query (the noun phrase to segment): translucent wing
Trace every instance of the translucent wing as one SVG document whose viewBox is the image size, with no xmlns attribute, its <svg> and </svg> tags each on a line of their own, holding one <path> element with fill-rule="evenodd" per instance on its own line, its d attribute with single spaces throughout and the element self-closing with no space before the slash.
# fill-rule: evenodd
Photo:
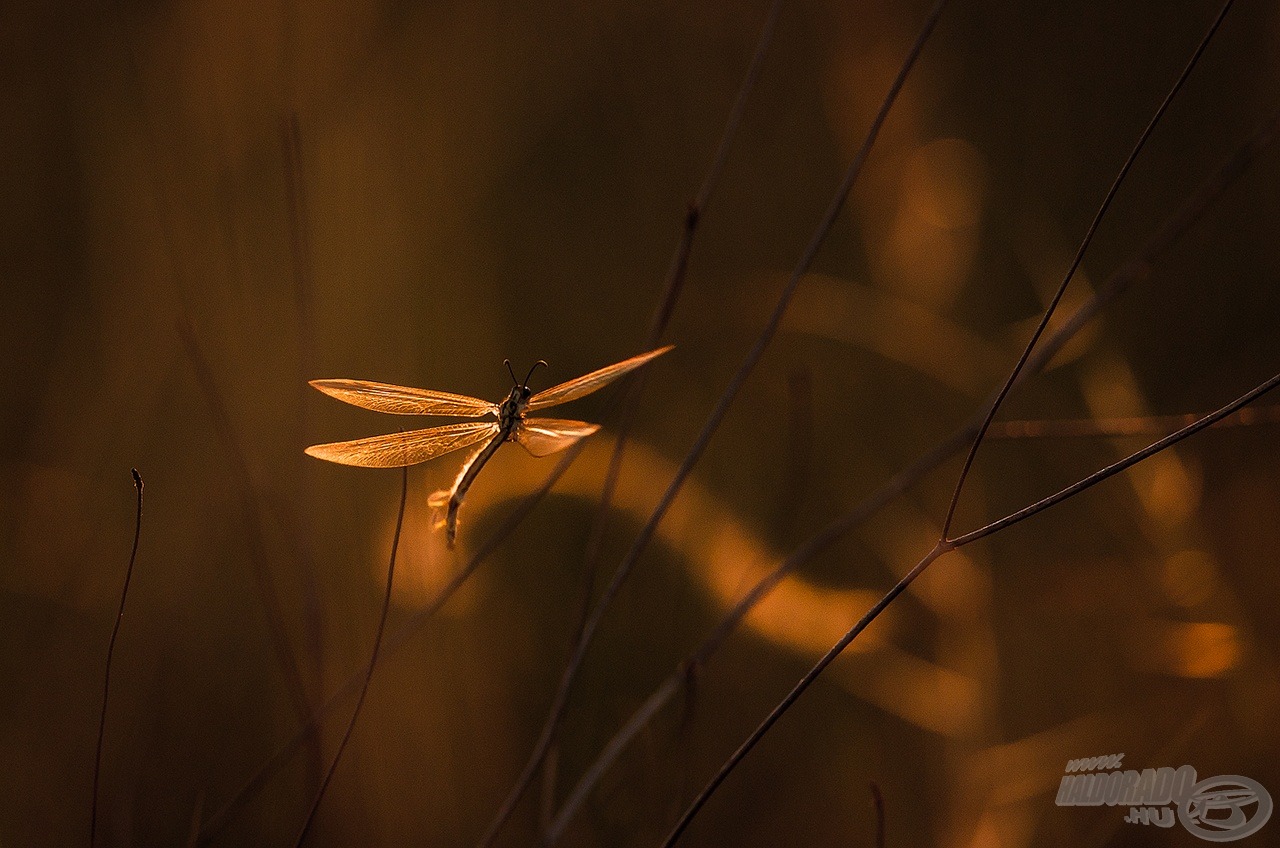
<svg viewBox="0 0 1280 848">
<path fill-rule="evenodd" d="M 498 422 L 471 422 L 378 436 L 349 441 L 316 445 L 307 448 L 305 452 L 310 456 L 345 465 L 387 468 L 413 465 L 493 437 L 500 430 Z"/>
<path fill-rule="evenodd" d="M 592 434 L 600 429 L 599 425 L 579 421 L 545 418 L 531 418 L 519 423 L 514 432 L 514 440 L 535 457 L 542 457 L 565 449 L 581 439 Z"/>
<path fill-rule="evenodd" d="M 597 390 L 610 382 L 672 349 L 670 345 L 631 358 L 545 390 L 532 396 L 527 405 L 527 410 L 534 410 L 564 403 L 586 395 Z"/>
<path fill-rule="evenodd" d="M 486 414 L 497 414 L 498 406 L 490 402 L 467 396 L 437 391 L 359 380 L 341 379 L 310 380 L 310 385 L 323 392 L 344 402 L 363 408 L 386 413 L 402 414 L 451 415 L 476 417 Z"/>
</svg>

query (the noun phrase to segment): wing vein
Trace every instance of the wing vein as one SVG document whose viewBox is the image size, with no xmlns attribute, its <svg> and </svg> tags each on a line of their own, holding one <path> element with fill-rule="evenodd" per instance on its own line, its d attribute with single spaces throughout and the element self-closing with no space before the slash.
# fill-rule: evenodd
<svg viewBox="0 0 1280 848">
<path fill-rule="evenodd" d="M 612 381 L 672 349 L 669 345 L 614 364 L 550 388 L 536 394 L 531 397 L 526 408 L 531 411 L 568 402 L 584 396 L 597 390 Z"/>
<path fill-rule="evenodd" d="M 377 436 L 348 441 L 316 445 L 306 448 L 307 455 L 328 461 L 351 466 L 387 468 L 413 465 L 474 444 L 492 437 L 499 429 L 498 422 L 470 422 Z"/>
<path fill-rule="evenodd" d="M 541 457 L 563 450 L 600 429 L 600 425 L 579 421 L 545 418 L 530 418 L 521 422 L 514 431 L 514 440 L 535 457 Z"/>
<path fill-rule="evenodd" d="M 394 414 L 447 415 L 471 417 L 497 413 L 498 408 L 496 404 L 466 395 L 360 380 L 341 379 L 310 380 L 313 387 L 343 402 L 370 410 Z"/>
</svg>

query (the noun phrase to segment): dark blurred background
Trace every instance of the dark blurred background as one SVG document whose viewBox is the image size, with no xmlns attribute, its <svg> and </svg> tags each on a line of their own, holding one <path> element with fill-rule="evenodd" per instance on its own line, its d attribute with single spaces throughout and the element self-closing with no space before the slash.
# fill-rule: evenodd
<svg viewBox="0 0 1280 848">
<path fill-rule="evenodd" d="M 764 3 L 7 3 L 0 32 L 0 275 L 5 296 L 0 365 L 0 845 L 84 844 L 105 653 L 133 531 L 132 466 L 147 480 L 141 547 L 117 652 L 102 774 L 100 845 L 183 845 L 369 655 L 400 489 L 397 472 L 334 467 L 303 456 L 305 445 L 392 431 L 407 421 L 353 410 L 306 387 L 312 377 L 356 377 L 500 398 L 510 383 L 501 362 L 548 361 L 535 390 L 639 352 L 686 207 L 704 176 L 767 10 Z M 524 846 L 622 722 L 765 569 L 950 433 L 1006 375 L 1120 164 L 1215 14 L 1214 2 L 953 2 L 903 92 L 864 175 L 776 338 L 608 618 L 573 697 L 555 759 L 499 840 Z M 1194 765 L 1201 775 L 1245 774 L 1280 794 L 1276 604 L 1280 451 L 1273 423 L 1211 430 L 1051 511 L 939 562 L 802 700 L 724 786 L 687 835 L 688 845 L 872 845 L 871 780 L 884 790 L 891 846 L 1196 845 L 1191 833 L 1123 824 L 1121 808 L 1057 808 L 1053 798 L 1066 760 L 1125 751 L 1127 768 Z M 585 553 L 610 442 L 607 431 L 455 597 L 378 670 L 361 720 L 317 820 L 311 845 L 471 845 L 484 829 L 534 744 L 581 613 Z M 653 365 L 599 566 L 611 573 L 757 333 L 925 16 L 925 2 L 788 3 L 721 184 L 702 218 L 685 288 L 666 337 L 677 349 Z M 1012 395 L 1002 420 L 1114 419 L 1209 411 L 1280 370 L 1280 150 L 1265 150 L 1047 372 Z M 653 845 L 722 760 L 826 647 L 933 544 L 960 464 L 954 458 L 787 580 L 608 773 L 565 836 L 564 845 Z M 1076 308 L 1280 105 L 1280 8 L 1241 0 L 1134 169 L 1063 304 Z M 467 498 L 456 555 L 441 548 L 425 498 L 457 472 L 452 456 L 413 469 L 390 629 L 417 613 L 555 464 L 504 447 Z M 983 448 L 956 521 L 966 531 L 1054 491 L 1168 431 L 1155 420 L 1146 436 L 994 439 Z M 289 846 L 343 726 L 330 720 L 317 751 L 294 756 L 209 844 Z M 563 414 L 615 424 L 606 392 Z M 1275 843 L 1275 821 L 1249 844 Z"/>
</svg>

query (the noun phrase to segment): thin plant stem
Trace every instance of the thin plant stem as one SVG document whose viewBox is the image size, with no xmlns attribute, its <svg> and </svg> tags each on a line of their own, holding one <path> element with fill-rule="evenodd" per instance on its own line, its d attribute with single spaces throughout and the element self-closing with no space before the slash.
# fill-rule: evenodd
<svg viewBox="0 0 1280 848">
<path fill-rule="evenodd" d="M 1018 523 L 1083 491 L 1202 430 L 1214 425 L 1280 385 L 1280 375 L 1276 375 L 1218 410 L 1205 416 L 1144 448 L 1035 503 L 982 527 L 946 541 L 951 547 L 958 548 L 986 537 L 1004 528 Z"/>
<path fill-rule="evenodd" d="M 90 838 L 90 848 L 94 848 L 96 843 L 98 800 L 104 737 L 110 687 L 111 673 L 114 651 L 124 615 L 125 605 L 139 546 L 142 514 L 144 484 L 139 472 L 135 467 L 131 472 L 136 494 L 135 528 L 131 551 L 124 579 L 116 618 L 109 639 L 96 747 L 92 787 Z"/>
<path fill-rule="evenodd" d="M 669 848 L 675 844 L 700 810 L 732 771 L 786 711 L 858 634 L 904 591 L 926 567 L 950 548 L 946 543 L 939 543 L 861 618 L 810 670 L 733 754 L 685 811 L 663 844 L 663 848 Z"/>
<path fill-rule="evenodd" d="M 464 583 L 543 499 L 585 447 L 585 440 L 565 450 L 552 471 L 536 491 L 521 500 L 467 562 L 426 606 L 415 613 L 388 638 L 379 658 L 380 662 L 404 646 L 448 601 Z M 364 672 L 355 672 L 315 711 L 295 731 L 206 823 L 200 838 L 200 845 L 205 846 L 212 842 L 241 809 L 260 793 L 267 783 L 314 734 L 322 722 L 334 713 L 346 698 L 358 691 L 364 677 Z"/>
<path fill-rule="evenodd" d="M 690 203 L 680 237 L 668 271 L 662 307 L 655 312 L 648 331 L 647 346 L 655 346 L 668 325 L 676 301 L 676 295 L 683 286 L 693 241 L 699 224 L 726 167 L 730 151 L 743 121 L 748 103 L 760 76 L 765 58 L 773 39 L 783 0 L 774 0 L 769 10 L 746 74 L 739 88 L 724 128 L 711 166 L 694 200 Z"/>
<path fill-rule="evenodd" d="M 1215 412 L 1047 497 L 978 529 L 952 539 L 942 539 L 867 612 L 801 679 L 729 758 L 687 809 L 662 845 L 669 848 L 677 842 L 692 820 L 727 777 L 781 717 L 859 634 L 941 555 L 979 540 L 1027 519 L 1086 490 L 1212 425 L 1280 385 L 1280 373 Z"/>
<path fill-rule="evenodd" d="M 746 74 L 738 91 L 711 165 L 697 194 L 688 207 L 665 279 L 659 307 L 654 314 L 641 349 L 652 349 L 658 345 L 668 325 L 686 278 L 693 242 L 702 218 L 727 164 L 729 153 L 742 123 L 750 96 L 756 86 L 774 35 L 783 0 L 774 0 L 769 10 Z M 580 636 L 590 610 L 591 590 L 607 524 L 607 518 L 621 467 L 625 446 L 639 401 L 647 382 L 647 369 L 631 377 L 618 421 L 615 443 L 605 477 L 594 523 L 586 550 L 583 608 L 575 637 Z"/>
<path fill-rule="evenodd" d="M 883 795 L 878 785 L 873 781 L 870 785 L 875 821 L 875 837 L 874 842 L 875 848 L 885 848 L 886 840 L 885 809 Z"/>
<path fill-rule="evenodd" d="M 295 843 L 296 848 L 301 848 L 309 833 L 317 811 L 324 797 L 348 743 L 365 701 L 380 651 L 391 599 L 396 559 L 400 541 L 407 498 L 407 467 L 402 468 L 401 495 L 389 561 L 384 595 L 373 647 L 355 707 L 327 772 L 314 798 L 306 819 Z"/>
<path fill-rule="evenodd" d="M 555 844 L 599 780 L 634 736 L 677 692 L 686 667 L 705 664 L 745 617 L 785 576 L 857 527 L 973 440 L 994 396 L 962 427 L 801 545 L 729 610 L 709 637 L 665 680 L 606 745 L 576 785 L 552 823 L 546 842 Z M 1037 348 L 1024 369 L 1023 377 L 1039 372 L 1059 350 L 1098 314 L 1103 306 L 1126 292 L 1132 285 L 1147 278 L 1151 267 L 1189 230 L 1280 134 L 1280 110 L 1263 123 L 1164 223 L 1137 252 L 1116 271 Z"/>
<path fill-rule="evenodd" d="M 282 123 L 281 138 L 288 216 L 289 241 L 298 337 L 298 364 L 297 429 L 302 433 L 309 432 L 307 379 L 314 373 L 315 351 L 314 293 L 308 195 L 302 160 L 300 128 L 297 113 L 291 112 Z M 324 610 L 317 584 L 314 557 L 310 544 L 302 542 L 298 552 L 304 597 L 304 616 L 306 640 L 313 664 L 315 692 L 324 692 L 324 659 L 325 622 Z M 305 487 L 312 473 L 312 463 L 304 463 L 301 470 Z M 295 520 L 291 510 L 276 508 L 289 522 Z M 293 536 L 301 541 L 310 537 L 294 528 Z"/>
<path fill-rule="evenodd" d="M 659 307 L 654 313 L 641 350 L 655 348 L 665 332 L 686 279 L 693 243 L 701 220 L 726 167 L 730 151 L 745 116 L 747 105 L 756 86 L 775 32 L 783 1 L 773 0 L 745 75 L 736 95 L 710 167 L 695 197 L 689 204 L 666 275 Z M 648 384 L 649 374 L 644 372 L 634 376 L 623 390 L 622 410 L 618 419 L 617 432 L 584 556 L 583 588 L 579 618 L 571 646 L 571 657 L 584 633 L 592 608 L 591 603 L 613 498 L 621 470 L 625 447 L 639 402 Z M 538 767 L 536 762 L 522 773 L 495 815 L 481 844 L 488 845 L 509 818 L 531 783 Z M 543 760 L 546 754 L 535 751 L 532 760 Z M 554 742 L 554 727 L 546 746 Z M 554 786 L 547 790 L 554 797 Z"/>
<path fill-rule="evenodd" d="M 1140 135 L 1097 210 L 1062 280 L 1043 314 L 1037 327 L 988 411 L 969 450 L 958 478 L 943 522 L 941 535 L 944 539 L 949 535 L 961 494 L 986 433 L 1008 394 L 1021 374 L 1039 339 L 1046 329 L 1105 216 L 1125 179 L 1156 127 L 1197 64 L 1235 0 L 1225 0 L 1218 13 L 1176 81 Z"/>
<path fill-rule="evenodd" d="M 783 0 L 773 0 L 747 72 L 739 89 L 709 170 L 695 198 L 690 202 L 666 276 L 659 308 L 655 312 L 641 349 L 646 350 L 656 347 L 664 334 L 685 281 L 693 243 L 699 225 L 727 163 L 730 150 L 743 120 L 750 95 L 754 90 L 775 31 Z M 575 639 L 580 635 L 589 614 L 593 583 L 607 525 L 607 518 L 621 468 L 625 445 L 649 372 L 645 370 L 629 379 L 617 425 L 617 433 L 586 551 L 583 605 Z"/>
<path fill-rule="evenodd" d="M 859 150 L 844 175 L 834 196 L 778 299 L 771 314 L 651 514 L 621 562 L 586 622 L 572 656 L 563 673 L 546 720 L 530 757 L 499 812 L 477 844 L 482 848 L 490 845 L 551 746 L 557 728 L 567 705 L 569 692 L 585 659 L 589 647 L 606 611 L 626 580 L 688 476 L 700 458 L 777 331 L 796 289 L 835 223 L 856 180 L 902 87 L 941 15 L 947 0 L 937 0 L 882 103 Z"/>
<path fill-rule="evenodd" d="M 303 377 L 309 376 L 315 358 L 314 341 L 314 297 L 313 293 L 308 196 L 302 168 L 300 128 L 296 112 L 291 112 L 283 122 L 282 141 L 289 226 L 289 240 L 299 332 L 299 369 Z M 301 385 L 307 386 L 304 378 Z"/>
<path fill-rule="evenodd" d="M 1076 333 L 1104 308 L 1136 283 L 1149 277 L 1152 268 L 1194 225 L 1200 221 L 1212 206 L 1280 135 L 1280 108 L 1273 112 L 1165 222 L 1130 259 L 1108 277 L 1106 281 L 1034 351 L 1027 360 L 1019 379 L 1043 369 Z M 972 425 L 974 437 L 987 409 L 994 401 L 994 397 Z"/>
<path fill-rule="evenodd" d="M 607 743 L 605 748 L 571 792 L 543 836 L 542 845 L 547 846 L 555 844 L 559 840 L 572 817 L 581 806 L 604 772 L 617 758 L 635 735 L 646 726 L 680 689 L 683 675 L 673 674 L 668 676 L 635 712 L 621 730 Z"/>
<path fill-rule="evenodd" d="M 259 596 L 263 604 L 273 652 L 284 679 L 293 710 L 300 720 L 305 720 L 311 711 L 305 685 L 285 628 L 283 608 L 265 549 L 265 536 L 255 481 L 244 452 L 241 447 L 211 368 L 190 322 L 182 319 L 178 324 L 178 332 L 200 388 L 208 403 L 213 427 L 229 458 L 231 471 L 237 479 L 243 517 L 247 526 L 253 572 Z"/>
<path fill-rule="evenodd" d="M 1177 415 L 1161 415 L 1045 420 L 1016 420 L 993 423 L 987 434 L 987 439 L 1094 438 L 1132 437 L 1168 431 L 1195 422 L 1202 414 L 1189 413 Z M 1245 408 L 1215 424 L 1214 428 L 1228 428 L 1280 423 L 1280 406 L 1270 405 L 1258 408 Z"/>
<path fill-rule="evenodd" d="M 198 793 L 193 806 L 192 813 L 188 829 L 188 834 L 183 843 L 186 848 L 197 848 L 200 825 L 202 818 L 205 795 L 203 789 Z"/>
</svg>

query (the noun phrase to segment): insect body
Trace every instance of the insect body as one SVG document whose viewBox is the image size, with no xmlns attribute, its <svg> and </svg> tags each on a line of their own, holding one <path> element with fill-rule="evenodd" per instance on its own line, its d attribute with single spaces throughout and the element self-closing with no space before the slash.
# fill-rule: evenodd
<svg viewBox="0 0 1280 848">
<path fill-rule="evenodd" d="M 366 409 L 396 414 L 449 415 L 468 417 L 494 416 L 497 420 L 456 424 L 307 447 L 306 454 L 335 463 L 365 467 L 400 467 L 416 464 L 459 449 L 479 445 L 464 462 L 452 487 L 431 495 L 431 506 L 446 507 L 444 523 L 448 543 L 451 548 L 456 535 L 457 513 L 464 496 L 485 463 L 505 441 L 515 441 L 538 458 L 563 450 L 599 429 L 599 425 L 578 421 L 547 418 L 527 418 L 525 413 L 575 400 L 588 394 L 670 350 L 669 346 L 636 356 L 532 395 L 527 383 L 534 369 L 520 382 L 512 373 L 513 387 L 505 400 L 498 404 L 463 395 L 359 380 L 333 379 L 311 381 L 312 386 L 340 400 Z"/>
</svg>

